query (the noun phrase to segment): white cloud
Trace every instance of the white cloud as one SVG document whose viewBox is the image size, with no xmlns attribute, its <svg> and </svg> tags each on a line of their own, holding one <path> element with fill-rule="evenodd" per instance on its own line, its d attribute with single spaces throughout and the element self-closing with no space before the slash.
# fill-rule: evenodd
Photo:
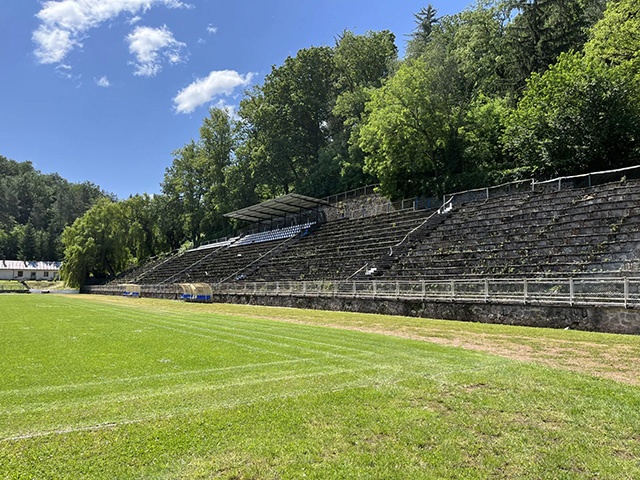
<svg viewBox="0 0 640 480">
<path fill-rule="evenodd" d="M 222 95 L 230 96 L 237 87 L 249 85 L 254 74 L 251 73 L 243 75 L 231 70 L 224 70 L 222 71 L 212 71 L 206 78 L 199 78 L 179 92 L 173 99 L 174 107 L 177 113 L 191 113 L 198 107 L 211 102 L 213 99 Z"/>
<path fill-rule="evenodd" d="M 215 34 L 218 32 L 218 28 L 213 26 L 214 25 L 209 24 L 207 28 L 207 32 L 210 34 Z"/>
<path fill-rule="evenodd" d="M 107 76 L 103 76 L 99 78 L 94 78 L 94 81 L 96 85 L 100 87 L 107 88 L 111 86 L 111 84 Z"/>
<path fill-rule="evenodd" d="M 73 70 L 71 66 L 66 64 L 60 64 L 55 67 L 55 71 L 57 75 L 63 78 L 74 81 L 78 86 L 82 85 L 81 80 L 83 75 L 79 74 L 74 74 Z"/>
<path fill-rule="evenodd" d="M 35 52 L 36 56 L 40 63 L 46 64 L 57 63 L 61 62 L 69 51 L 78 46 L 82 45 L 78 40 L 73 38 L 70 32 L 63 30 L 42 26 L 33 33 L 33 39 L 38 46 Z"/>
<path fill-rule="evenodd" d="M 60 65 L 56 66 L 56 70 L 64 72 L 68 72 L 70 75 L 72 68 L 70 65 L 66 64 L 58 64 Z"/>
<path fill-rule="evenodd" d="M 42 24 L 33 32 L 32 39 L 35 44 L 35 55 L 38 61 L 43 64 L 60 63 L 74 49 L 82 46 L 82 42 L 89 30 L 97 27 L 104 22 L 115 18 L 124 13 L 135 15 L 158 5 L 164 5 L 169 8 L 192 8 L 192 6 L 177 0 L 62 0 L 58 1 L 48 0 L 43 3 L 42 8 L 36 15 Z"/>
<path fill-rule="evenodd" d="M 129 44 L 129 50 L 136 58 L 136 62 L 133 63 L 136 67 L 134 74 L 141 76 L 154 76 L 161 70 L 162 59 L 164 58 L 171 64 L 180 63 L 184 58 L 181 50 L 187 45 L 177 41 L 170 30 L 165 26 L 160 28 L 142 27 L 138 27 L 126 37 Z"/>
</svg>

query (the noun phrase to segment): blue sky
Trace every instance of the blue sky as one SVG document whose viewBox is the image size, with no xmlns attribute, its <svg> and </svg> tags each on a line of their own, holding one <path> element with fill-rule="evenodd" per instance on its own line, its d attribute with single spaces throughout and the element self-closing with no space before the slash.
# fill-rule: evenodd
<svg viewBox="0 0 640 480">
<path fill-rule="evenodd" d="M 261 83 L 273 65 L 281 65 L 287 57 L 308 46 L 334 45 L 335 37 L 346 29 L 362 34 L 369 30 L 391 30 L 401 51 L 414 25 L 413 14 L 429 3 L 416 0 L 379 1 L 351 0 L 326 0 L 318 3 L 299 0 L 62 0 L 56 1 L 0 0 L 0 155 L 19 161 L 30 161 L 44 173 L 56 172 L 72 182 L 90 181 L 123 199 L 135 193 L 158 193 L 165 169 L 172 163 L 172 152 L 196 136 L 210 105 L 236 106 L 246 88 Z M 458 13 L 470 3 L 464 0 L 432 0 L 439 15 Z"/>
</svg>

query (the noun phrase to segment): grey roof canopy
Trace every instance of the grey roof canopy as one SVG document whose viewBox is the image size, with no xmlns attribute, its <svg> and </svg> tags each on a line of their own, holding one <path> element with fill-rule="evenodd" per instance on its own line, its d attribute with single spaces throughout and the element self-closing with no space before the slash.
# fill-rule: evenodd
<svg viewBox="0 0 640 480">
<path fill-rule="evenodd" d="M 253 222 L 258 222 L 264 220 L 269 220 L 273 218 L 284 217 L 290 214 L 297 214 L 305 210 L 309 210 L 321 205 L 330 205 L 327 201 L 303 195 L 292 193 L 252 206 L 241 209 L 225 214 L 226 217 Z"/>
</svg>

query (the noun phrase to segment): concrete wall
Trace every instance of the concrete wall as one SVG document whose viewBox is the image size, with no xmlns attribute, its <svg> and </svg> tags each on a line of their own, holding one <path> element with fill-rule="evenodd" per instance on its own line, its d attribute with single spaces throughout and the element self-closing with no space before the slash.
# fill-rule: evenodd
<svg viewBox="0 0 640 480">
<path fill-rule="evenodd" d="M 394 204 L 386 198 L 378 194 L 370 194 L 368 195 L 339 201 L 329 207 L 322 207 L 321 210 L 325 221 L 333 221 L 345 218 L 363 218 L 390 212 L 397 210 L 398 206 Z"/>
</svg>

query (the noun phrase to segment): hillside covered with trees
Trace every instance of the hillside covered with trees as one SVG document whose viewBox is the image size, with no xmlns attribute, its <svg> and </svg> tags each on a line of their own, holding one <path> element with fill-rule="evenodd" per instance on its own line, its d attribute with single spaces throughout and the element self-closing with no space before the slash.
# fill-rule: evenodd
<svg viewBox="0 0 640 480">
<path fill-rule="evenodd" d="M 35 169 L 30 162 L 16 162 L 0 155 L 0 259 L 59 261 L 63 258 L 62 232 L 89 209 L 99 198 L 111 198 L 97 186 L 87 182 L 79 184 L 71 183 L 56 174 L 44 174 Z"/>
<path fill-rule="evenodd" d="M 640 164 L 640 4 L 635 0 L 481 0 L 458 14 L 440 17 L 430 4 L 415 14 L 415 29 L 407 40 L 404 58 L 399 58 L 396 36 L 388 30 L 357 35 L 347 30 L 339 34 L 334 45 L 305 48 L 272 69 L 261 84 L 247 91 L 236 112 L 212 108 L 196 138 L 173 152 L 173 163 L 166 171 L 159 196 L 138 196 L 119 202 L 103 199 L 64 232 L 66 280 L 75 285 L 90 277 L 111 276 L 160 252 L 226 235 L 236 228 L 222 214 L 290 191 L 320 197 L 377 182 L 380 192 L 391 198 L 439 194 L 524 178 L 541 179 Z"/>
</svg>

